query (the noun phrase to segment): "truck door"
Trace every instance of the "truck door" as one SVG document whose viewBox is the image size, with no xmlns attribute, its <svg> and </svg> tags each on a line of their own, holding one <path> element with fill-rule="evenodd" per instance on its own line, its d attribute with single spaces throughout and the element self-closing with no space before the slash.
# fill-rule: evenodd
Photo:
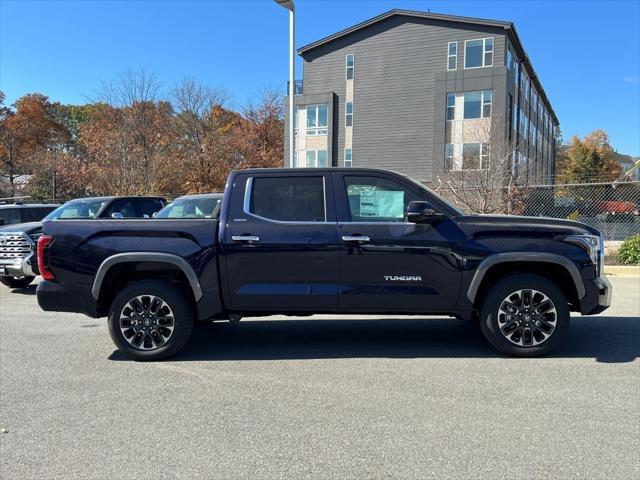
<svg viewBox="0 0 640 480">
<path fill-rule="evenodd" d="M 246 311 L 307 312 L 335 311 L 337 306 L 338 256 L 338 238 L 331 175 L 323 172 L 241 174 L 235 177 L 227 210 L 226 223 L 221 233 L 228 302 L 232 309 Z"/>
<path fill-rule="evenodd" d="M 456 304 L 460 282 L 460 270 L 459 263 L 451 247 L 461 240 L 462 234 L 455 224 L 448 218 L 436 225 L 406 223 L 405 214 L 408 203 L 413 200 L 428 201 L 435 206 L 440 202 L 426 191 L 400 176 L 374 173 L 341 173 L 334 173 L 334 185 L 338 215 L 338 234 L 340 242 L 340 281 L 339 310 L 347 312 L 376 312 L 391 311 L 401 313 L 446 311 Z"/>
</svg>

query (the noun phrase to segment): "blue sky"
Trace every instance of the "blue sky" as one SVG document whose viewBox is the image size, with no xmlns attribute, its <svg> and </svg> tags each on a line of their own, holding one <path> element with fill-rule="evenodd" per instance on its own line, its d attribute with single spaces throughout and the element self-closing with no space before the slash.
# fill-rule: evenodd
<svg viewBox="0 0 640 480">
<path fill-rule="evenodd" d="M 200 82 L 225 88 L 232 94 L 234 106 L 241 107 L 265 88 L 285 88 L 288 72 L 288 13 L 271 0 L 167 1 L 52 1 L 41 2 L 0 0 L 0 87 L 11 102 L 29 92 L 42 92 L 53 100 L 68 103 L 84 103 L 97 89 L 101 80 L 108 80 L 127 69 L 144 68 L 156 74 L 166 87 L 185 77 L 194 77 Z M 597 127 L 609 132 L 613 146 L 622 153 L 640 156 L 640 1 L 407 1 L 343 1 L 297 0 L 297 47 L 301 46 L 339 30 L 393 8 L 402 8 L 513 21 L 559 118 L 565 139 L 574 134 L 584 135 Z M 301 72 L 298 60 L 298 79 Z"/>
</svg>

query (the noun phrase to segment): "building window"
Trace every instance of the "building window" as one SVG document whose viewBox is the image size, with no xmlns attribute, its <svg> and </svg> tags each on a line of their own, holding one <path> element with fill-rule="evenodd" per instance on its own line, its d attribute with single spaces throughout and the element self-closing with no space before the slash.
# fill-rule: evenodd
<svg viewBox="0 0 640 480">
<path fill-rule="evenodd" d="M 465 41 L 465 68 L 475 68 L 493 66 L 493 59 L 494 41 L 493 37 L 487 37 L 489 38 L 470 40 Z"/>
<path fill-rule="evenodd" d="M 489 118 L 491 114 L 492 92 L 491 90 L 483 90 L 485 91 L 467 92 L 464 93 L 464 111 L 463 118 L 466 119 Z"/>
<path fill-rule="evenodd" d="M 352 149 L 350 148 L 345 148 L 344 151 L 344 166 L 347 167 L 352 167 Z"/>
<path fill-rule="evenodd" d="M 445 156 L 444 161 L 445 159 L 444 165 L 445 171 L 449 171 L 453 170 L 454 166 L 454 145 L 450 143 L 449 144 L 445 144 Z"/>
<path fill-rule="evenodd" d="M 514 81 L 514 85 L 517 85 L 518 80 L 519 68 L 519 62 L 517 61 L 515 61 L 514 66 L 514 75 L 513 79 Z"/>
<path fill-rule="evenodd" d="M 307 106 L 307 136 L 328 135 L 328 104 L 319 104 L 317 105 L 311 105 Z"/>
<path fill-rule="evenodd" d="M 513 66 L 513 57 L 510 44 L 507 44 L 507 48 L 506 63 L 507 69 L 511 70 Z"/>
<path fill-rule="evenodd" d="M 490 157 L 489 158 L 490 151 L 490 147 L 488 143 L 481 143 L 480 160 L 480 165 L 482 169 L 488 169 L 490 165 L 490 161 L 489 163 Z"/>
<path fill-rule="evenodd" d="M 490 90 L 485 90 L 484 92 L 483 90 L 482 103 L 482 117 L 485 118 L 490 118 L 491 114 L 492 100 L 492 91 Z"/>
<path fill-rule="evenodd" d="M 457 68 L 457 41 L 453 42 L 449 42 L 448 45 L 448 63 L 447 70 L 456 70 Z"/>
<path fill-rule="evenodd" d="M 353 125 L 353 103 L 349 101 L 350 102 L 346 102 L 345 107 L 345 126 L 348 127 L 352 127 Z"/>
<path fill-rule="evenodd" d="M 455 118 L 455 93 L 447 93 L 446 119 L 447 120 L 454 120 Z"/>
<path fill-rule="evenodd" d="M 296 135 L 298 134 L 299 120 L 299 107 L 296 106 L 294 110 L 294 134 Z"/>
<path fill-rule="evenodd" d="M 346 79 L 351 81 L 354 77 L 354 54 L 347 54 L 346 57 Z"/>
<path fill-rule="evenodd" d="M 524 95 L 526 100 L 530 99 L 529 98 L 529 91 L 530 83 L 529 78 L 525 73 L 524 76 Z"/>
<path fill-rule="evenodd" d="M 294 150 L 294 154 L 292 166 L 293 168 L 297 168 L 299 167 L 298 158 L 298 151 L 296 150 Z"/>
<path fill-rule="evenodd" d="M 514 127 L 515 123 L 514 115 L 514 111 L 513 98 L 511 93 L 509 93 L 508 96 L 508 114 L 509 120 L 508 118 L 509 123 L 508 128 L 508 136 L 509 140 L 511 140 Z"/>
<path fill-rule="evenodd" d="M 310 168 L 317 167 L 327 167 L 327 150 L 308 150 L 306 153 L 306 166 Z"/>
<path fill-rule="evenodd" d="M 463 157 L 462 170 L 479 170 L 488 168 L 489 164 L 489 145 L 486 143 L 465 143 L 463 146 Z"/>
</svg>

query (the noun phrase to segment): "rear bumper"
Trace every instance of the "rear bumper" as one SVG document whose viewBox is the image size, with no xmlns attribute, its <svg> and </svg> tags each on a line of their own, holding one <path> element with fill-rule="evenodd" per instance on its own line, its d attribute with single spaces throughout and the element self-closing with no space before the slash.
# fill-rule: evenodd
<svg viewBox="0 0 640 480">
<path fill-rule="evenodd" d="M 610 282 L 604 275 L 591 280 L 585 283 L 585 296 L 581 301 L 580 310 L 583 315 L 592 315 L 600 313 L 607 309 L 611 305 L 612 297 L 612 286 Z"/>
<path fill-rule="evenodd" d="M 91 317 L 97 317 L 95 300 L 89 295 L 78 295 L 72 294 L 57 282 L 47 281 L 42 280 L 38 285 L 36 292 L 37 300 L 39 305 L 42 310 L 46 311 L 69 312 L 82 313 Z"/>
</svg>

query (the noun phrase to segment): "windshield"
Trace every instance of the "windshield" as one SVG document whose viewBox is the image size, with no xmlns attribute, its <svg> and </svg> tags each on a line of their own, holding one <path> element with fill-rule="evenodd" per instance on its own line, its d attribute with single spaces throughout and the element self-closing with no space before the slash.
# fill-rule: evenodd
<svg viewBox="0 0 640 480">
<path fill-rule="evenodd" d="M 107 201 L 93 200 L 73 200 L 75 201 L 68 202 L 53 211 L 46 216 L 43 220 L 74 219 L 94 219 L 100 210 Z"/>
<path fill-rule="evenodd" d="M 155 215 L 155 218 L 171 218 L 180 219 L 209 218 L 218 218 L 220 209 L 221 197 L 193 197 L 191 198 L 179 198 L 166 206 Z"/>
</svg>

